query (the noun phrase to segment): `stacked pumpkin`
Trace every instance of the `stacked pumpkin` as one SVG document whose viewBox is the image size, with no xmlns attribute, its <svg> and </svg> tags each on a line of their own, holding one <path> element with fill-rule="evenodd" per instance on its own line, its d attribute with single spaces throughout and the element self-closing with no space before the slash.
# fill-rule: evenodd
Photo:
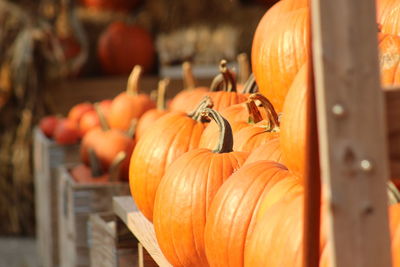
<svg viewBox="0 0 400 267">
<path fill-rule="evenodd" d="M 175 266 L 300 266 L 302 261 L 303 184 L 306 155 L 306 128 L 308 121 L 306 116 L 310 87 L 307 64 L 309 7 L 307 0 L 281 0 L 266 13 L 259 25 L 254 38 L 252 55 L 254 76 L 261 93 L 255 94 L 238 93 L 235 76 L 226 66 L 225 60 L 220 63 L 220 73 L 213 81 L 208 92 L 191 85 L 171 102 L 171 111 L 161 116 L 138 142 L 133 152 L 130 164 L 130 184 L 132 196 L 141 212 L 153 223 L 159 245 L 166 258 Z M 397 83 L 396 68 L 399 60 L 398 36 L 385 33 L 378 33 L 382 81 L 385 85 Z M 400 266 L 399 252 L 400 246 L 400 204 L 390 206 L 394 266 Z M 329 255 L 326 249 L 327 241 L 324 218 L 321 227 L 321 266 L 327 266 Z M 245 93 L 255 86 L 251 76 L 244 87 Z M 322 202 L 322 210 L 327 209 Z"/>
</svg>

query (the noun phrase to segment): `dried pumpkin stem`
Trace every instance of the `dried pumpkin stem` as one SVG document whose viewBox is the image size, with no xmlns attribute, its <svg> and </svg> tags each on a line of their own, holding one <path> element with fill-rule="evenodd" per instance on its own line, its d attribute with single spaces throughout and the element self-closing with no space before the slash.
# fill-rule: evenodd
<svg viewBox="0 0 400 267">
<path fill-rule="evenodd" d="M 220 113 L 210 108 L 204 108 L 202 111 L 201 115 L 204 117 L 208 117 L 214 120 L 217 124 L 219 128 L 219 141 L 217 146 L 218 147 L 211 152 L 215 153 L 228 153 L 233 151 L 233 135 L 231 127 L 228 121 L 223 117 L 222 117 Z"/>
<path fill-rule="evenodd" d="M 243 89 L 242 94 L 250 94 L 257 93 L 258 91 L 258 86 L 257 84 L 253 73 L 251 73 L 248 79 L 245 83 Z"/>
<path fill-rule="evenodd" d="M 141 77 L 143 68 L 139 65 L 135 65 L 132 71 L 129 76 L 126 91 L 128 95 L 130 95 L 134 96 L 138 95 L 139 87 L 139 81 Z"/>
<path fill-rule="evenodd" d="M 135 117 L 134 119 L 132 119 L 129 127 L 127 132 L 127 136 L 132 139 L 135 135 L 137 127 L 138 121 Z"/>
<path fill-rule="evenodd" d="M 114 182 L 118 180 L 118 178 L 120 175 L 121 166 L 126 157 L 127 156 L 125 151 L 120 151 L 114 159 L 110 166 L 109 171 L 109 180 L 112 182 Z"/>
<path fill-rule="evenodd" d="M 91 169 L 91 173 L 93 177 L 100 177 L 103 173 L 101 166 L 101 164 L 93 148 L 88 148 L 88 150 L 89 164 Z"/>
<path fill-rule="evenodd" d="M 237 60 L 239 68 L 238 82 L 242 84 L 244 84 L 249 78 L 251 73 L 250 69 L 250 65 L 249 61 L 248 56 L 246 53 L 242 53 L 237 56 Z"/>
<path fill-rule="evenodd" d="M 183 77 L 184 85 L 185 89 L 192 90 L 196 87 L 196 82 L 195 78 L 193 74 L 192 65 L 190 62 L 186 61 L 182 64 Z"/>
<path fill-rule="evenodd" d="M 158 83 L 157 96 L 157 109 L 160 110 L 166 110 L 166 104 L 165 97 L 167 88 L 170 82 L 170 79 L 166 78 L 165 78 Z"/>
<path fill-rule="evenodd" d="M 96 112 L 99 118 L 100 124 L 100 125 L 103 131 L 107 131 L 111 129 L 110 128 L 108 124 L 107 120 L 104 115 L 104 114 L 101 109 L 99 104 L 97 103 L 95 103 L 94 106 Z"/>
<path fill-rule="evenodd" d="M 193 120 L 200 121 L 204 118 L 203 117 L 201 114 L 202 110 L 205 108 L 211 108 L 213 105 L 213 103 L 210 97 L 209 96 L 205 96 L 200 102 L 196 109 L 192 112 L 187 115 L 193 119 Z"/>
<path fill-rule="evenodd" d="M 249 96 L 249 100 L 252 101 L 253 101 L 257 100 L 261 102 L 261 104 L 267 112 L 270 125 L 270 131 L 277 131 L 279 128 L 279 119 L 278 115 L 275 110 L 272 104 L 266 97 L 261 94 L 253 94 Z"/>
<path fill-rule="evenodd" d="M 237 91 L 236 86 L 236 81 L 231 71 L 228 69 L 226 60 L 221 60 L 219 67 L 220 73 L 214 78 L 210 87 L 210 92 L 219 91 L 223 87 L 223 91 L 230 92 L 235 92 Z"/>
<path fill-rule="evenodd" d="M 393 205 L 394 204 L 400 203 L 400 193 L 396 186 L 394 185 L 392 181 L 388 181 L 387 185 L 387 189 L 389 201 L 389 204 Z"/>
<path fill-rule="evenodd" d="M 260 112 L 257 107 L 256 103 L 253 101 L 247 101 L 246 103 L 246 107 L 248 111 L 249 117 L 249 123 L 254 123 L 254 124 L 259 122 L 263 120 L 263 118 Z"/>
</svg>

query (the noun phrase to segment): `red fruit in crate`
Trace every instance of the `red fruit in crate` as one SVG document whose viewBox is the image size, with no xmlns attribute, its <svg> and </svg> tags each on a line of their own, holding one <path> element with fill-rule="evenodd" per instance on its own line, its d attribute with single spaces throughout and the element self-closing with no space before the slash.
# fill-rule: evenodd
<svg viewBox="0 0 400 267">
<path fill-rule="evenodd" d="M 104 31 L 100 37 L 98 45 L 98 55 L 102 68 L 105 73 L 116 75 L 129 74 L 132 69 L 135 65 L 141 65 L 145 72 L 151 71 L 155 58 L 155 50 L 152 38 L 146 30 L 138 26 L 126 24 L 122 22 L 114 22 Z"/>
<path fill-rule="evenodd" d="M 119 11 L 120 12 L 128 12 L 138 5 L 140 2 L 140 0 L 81 0 L 81 3 L 86 7 L 97 10 Z"/>
<path fill-rule="evenodd" d="M 73 122 L 67 119 L 62 119 L 57 125 L 54 132 L 54 139 L 58 144 L 63 145 L 70 145 L 78 143 L 80 137 L 79 130 L 75 122 Z"/>
<path fill-rule="evenodd" d="M 92 104 L 88 102 L 84 102 L 76 105 L 71 108 L 68 114 L 68 120 L 77 124 L 78 126 L 82 117 L 85 113 L 94 109 Z"/>
<path fill-rule="evenodd" d="M 52 138 L 56 127 L 59 122 L 59 119 L 55 116 L 46 116 L 40 120 L 39 126 L 41 130 L 47 137 Z"/>
</svg>

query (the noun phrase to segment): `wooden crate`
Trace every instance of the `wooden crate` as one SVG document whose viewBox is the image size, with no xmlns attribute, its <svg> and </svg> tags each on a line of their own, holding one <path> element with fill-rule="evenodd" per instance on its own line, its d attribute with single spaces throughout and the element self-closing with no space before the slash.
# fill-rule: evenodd
<svg viewBox="0 0 400 267">
<path fill-rule="evenodd" d="M 89 231 L 88 241 L 90 252 L 90 264 L 94 267 L 132 267 L 137 266 L 138 250 L 136 249 L 137 241 L 136 239 L 123 223 L 111 212 L 106 212 L 104 213 L 95 213 L 90 215 L 88 227 Z"/>
<path fill-rule="evenodd" d="M 140 242 L 139 247 L 139 267 L 154 267 L 152 266 L 168 267 L 172 266 L 165 257 L 161 251 L 157 241 L 154 228 L 152 223 L 146 219 L 142 213 L 138 209 L 131 196 L 121 196 L 113 198 L 113 206 L 114 212 L 125 224 L 132 233 L 138 240 Z"/>
<path fill-rule="evenodd" d="M 129 194 L 129 187 L 127 183 L 120 183 L 120 182 L 104 184 L 78 184 L 74 181 L 69 172 L 71 166 L 64 165 L 59 167 L 58 172 L 58 215 L 59 237 L 59 254 L 61 267 L 81 267 L 90 265 L 90 259 L 88 241 L 88 232 L 87 225 L 90 213 L 112 211 L 112 196 L 125 195 Z"/>
<path fill-rule="evenodd" d="M 38 250 L 40 256 L 41 264 L 45 267 L 52 267 L 58 265 L 58 245 L 57 212 L 57 200 L 56 170 L 61 164 L 79 162 L 79 145 L 62 146 L 57 144 L 52 140 L 46 137 L 39 128 L 35 128 L 33 136 L 34 170 L 35 202 L 36 227 Z"/>
</svg>

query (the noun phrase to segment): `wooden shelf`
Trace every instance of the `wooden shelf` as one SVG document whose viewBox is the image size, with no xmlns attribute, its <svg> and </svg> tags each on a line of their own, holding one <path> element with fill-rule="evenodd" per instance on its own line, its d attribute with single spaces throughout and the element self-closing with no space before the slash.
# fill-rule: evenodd
<svg viewBox="0 0 400 267">
<path fill-rule="evenodd" d="M 128 228 L 138 240 L 151 256 L 158 265 L 162 267 L 173 267 L 164 256 L 161 251 L 158 245 L 156 238 L 154 229 L 153 224 L 144 217 L 137 208 L 131 196 L 123 196 L 121 197 L 114 197 L 113 200 L 114 213 L 125 223 Z"/>
</svg>

